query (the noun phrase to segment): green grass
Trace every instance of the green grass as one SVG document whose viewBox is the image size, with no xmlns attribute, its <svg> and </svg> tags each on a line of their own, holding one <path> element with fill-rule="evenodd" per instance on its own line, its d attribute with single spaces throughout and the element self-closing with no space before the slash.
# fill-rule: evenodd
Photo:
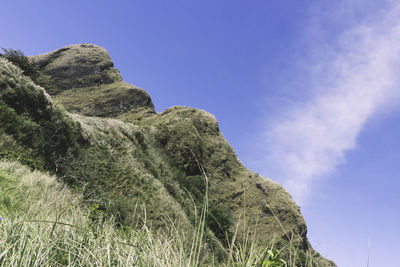
<svg viewBox="0 0 400 267">
<path fill-rule="evenodd" d="M 0 214 L 3 218 L 0 222 L 0 266 L 263 266 L 268 267 L 291 266 L 303 266 L 296 264 L 296 260 L 286 261 L 280 256 L 287 252 L 291 252 L 291 257 L 296 257 L 296 251 L 290 251 L 290 246 L 280 250 L 276 249 L 272 240 L 269 247 L 259 248 L 256 241 L 248 235 L 251 232 L 247 229 L 247 238 L 240 242 L 235 242 L 235 237 L 230 241 L 231 245 L 224 251 L 230 255 L 225 262 L 218 262 L 213 255 L 208 254 L 205 236 L 205 223 L 208 206 L 207 189 L 202 207 L 197 213 L 196 222 L 196 230 L 192 232 L 183 232 L 168 221 L 163 231 L 153 231 L 145 223 L 140 226 L 125 228 L 117 228 L 112 217 L 103 217 L 92 220 L 93 209 L 83 208 L 81 195 L 60 184 L 56 177 L 37 171 L 32 171 L 19 163 L 7 161 L 0 161 Z M 308 255 L 308 262 L 306 266 L 311 266 L 312 256 Z"/>
<path fill-rule="evenodd" d="M 154 233 L 145 225 L 135 229 L 124 228 L 116 229 L 113 218 L 105 217 L 93 221 L 91 214 L 94 210 L 82 208 L 81 197 L 58 183 L 55 177 L 38 172 L 33 172 L 19 163 L 0 161 L 0 213 L 2 217 L 0 224 L 0 266 L 131 266 L 135 265 L 144 266 L 195 266 L 199 257 L 191 257 L 191 253 L 186 254 L 188 250 L 182 247 L 185 240 L 178 230 L 172 227 L 169 228 L 170 233 L 165 232 L 161 234 Z"/>
</svg>

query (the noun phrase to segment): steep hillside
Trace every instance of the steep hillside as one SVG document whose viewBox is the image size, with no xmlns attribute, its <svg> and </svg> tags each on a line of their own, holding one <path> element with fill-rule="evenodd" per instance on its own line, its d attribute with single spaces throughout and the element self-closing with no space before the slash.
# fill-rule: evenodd
<svg viewBox="0 0 400 267">
<path fill-rule="evenodd" d="M 285 190 L 275 182 L 257 175 L 243 166 L 230 145 L 221 134 L 215 117 L 205 111 L 184 107 L 173 107 L 157 114 L 149 95 L 145 91 L 123 82 L 105 49 L 89 44 L 68 46 L 30 59 L 40 68 L 40 75 L 36 82 L 43 87 L 36 86 L 16 67 L 0 58 L 0 116 L 2 141 L 0 151 L 2 157 L 17 159 L 31 167 L 51 171 L 72 187 L 82 193 L 85 205 L 95 207 L 97 213 L 115 216 L 118 228 L 137 224 L 139 218 L 154 229 L 163 229 L 168 221 L 183 231 L 193 232 L 199 221 L 201 209 L 207 195 L 206 244 L 201 250 L 208 255 L 213 255 L 211 261 L 223 261 L 228 257 L 227 248 L 233 243 L 251 239 L 261 247 L 266 246 L 273 240 L 276 247 L 282 248 L 288 244 L 297 252 L 294 258 L 291 249 L 282 250 L 285 258 L 297 261 L 299 266 L 311 266 L 309 259 L 313 258 L 313 266 L 336 266 L 314 252 L 306 237 L 307 228 L 299 209 Z M 65 112 L 61 106 L 71 113 Z"/>
</svg>

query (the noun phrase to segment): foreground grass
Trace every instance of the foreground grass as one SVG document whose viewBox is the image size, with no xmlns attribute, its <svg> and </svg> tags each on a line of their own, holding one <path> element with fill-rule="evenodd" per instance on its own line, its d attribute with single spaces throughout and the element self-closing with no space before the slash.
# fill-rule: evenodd
<svg viewBox="0 0 400 267">
<path fill-rule="evenodd" d="M 184 253 L 180 238 L 172 234 L 173 238 L 168 238 L 164 235 L 154 235 L 144 226 L 139 229 L 128 230 L 124 229 L 117 230 L 114 226 L 112 218 L 101 218 L 93 219 L 93 209 L 83 209 L 80 205 L 80 199 L 69 190 L 58 183 L 55 177 L 38 172 L 33 172 L 17 163 L 9 162 L 0 162 L 0 211 L 2 218 L 0 225 L 0 266 L 134 266 L 169 266 L 192 265 Z"/>
<path fill-rule="evenodd" d="M 241 242 L 235 242 L 235 235 L 231 241 L 230 247 L 225 251 L 228 256 L 226 262 L 217 262 L 212 255 L 207 255 L 207 244 L 204 238 L 204 226 L 208 203 L 206 197 L 201 211 L 198 211 L 197 230 L 193 233 L 184 233 L 166 222 L 166 229 L 162 232 L 153 232 L 144 223 L 131 229 L 123 228 L 116 228 L 112 218 L 103 217 L 101 213 L 96 212 L 96 207 L 83 208 L 79 194 L 74 192 L 59 183 L 55 177 L 36 171 L 32 171 L 19 163 L 6 161 L 0 161 L 0 214 L 2 218 L 0 222 L 0 266 L 202 266 L 268 266 L 272 267 L 283 266 L 296 266 L 296 252 L 290 253 L 292 260 L 284 262 L 279 254 L 283 251 L 273 249 L 273 242 L 269 248 L 258 248 L 250 237 Z M 310 258 L 306 266 L 313 266 Z M 292 252 L 289 246 L 283 249 Z"/>
</svg>

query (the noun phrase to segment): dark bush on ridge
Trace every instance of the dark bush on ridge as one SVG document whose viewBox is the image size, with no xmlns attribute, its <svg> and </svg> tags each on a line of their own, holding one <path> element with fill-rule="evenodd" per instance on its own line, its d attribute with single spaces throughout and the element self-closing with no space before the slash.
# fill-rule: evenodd
<svg viewBox="0 0 400 267">
<path fill-rule="evenodd" d="M 0 57 L 2 57 L 6 59 L 23 70 L 24 75 L 28 76 L 33 80 L 31 81 L 36 82 L 37 79 L 39 74 L 38 68 L 32 63 L 29 60 L 24 54 L 21 50 L 10 49 L 2 48 L 2 49 L 4 53 L 2 55 L 0 52 Z"/>
</svg>

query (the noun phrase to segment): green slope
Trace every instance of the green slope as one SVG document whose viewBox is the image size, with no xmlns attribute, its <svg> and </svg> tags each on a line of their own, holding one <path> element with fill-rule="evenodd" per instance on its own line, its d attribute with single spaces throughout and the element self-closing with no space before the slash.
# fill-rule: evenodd
<svg viewBox="0 0 400 267">
<path fill-rule="evenodd" d="M 306 225 L 297 206 L 286 191 L 279 185 L 268 179 L 260 177 L 243 166 L 229 144 L 222 135 L 215 117 L 205 111 L 184 107 L 173 107 L 159 114 L 155 113 L 150 97 L 142 90 L 123 83 L 104 49 L 93 45 L 72 45 L 31 59 L 42 70 L 38 82 L 54 97 L 55 101 L 71 112 L 83 114 L 69 114 L 51 100 L 41 87 L 34 84 L 16 67 L 0 58 L 0 85 L 1 91 L 0 108 L 1 135 L 0 154 L 4 158 L 17 159 L 33 168 L 47 170 L 55 174 L 64 182 L 82 194 L 82 205 L 96 208 L 97 213 L 115 217 L 115 227 L 125 227 L 135 225 L 146 225 L 155 231 L 165 229 L 166 221 L 182 232 L 191 233 L 196 229 L 206 189 L 202 167 L 208 177 L 208 198 L 209 208 L 207 213 L 205 246 L 201 250 L 208 262 L 217 261 L 224 262 L 230 257 L 229 247 L 250 240 L 261 249 L 270 245 L 271 239 L 279 249 L 289 245 L 294 249 L 284 249 L 283 256 L 292 259 L 295 250 L 298 265 L 303 267 L 312 255 L 314 266 L 335 266 L 312 250 L 306 236 Z M 115 99 L 123 100 L 127 97 L 120 98 L 129 90 L 133 98 L 114 109 Z M 87 117 L 89 115 L 110 118 Z"/>
</svg>

